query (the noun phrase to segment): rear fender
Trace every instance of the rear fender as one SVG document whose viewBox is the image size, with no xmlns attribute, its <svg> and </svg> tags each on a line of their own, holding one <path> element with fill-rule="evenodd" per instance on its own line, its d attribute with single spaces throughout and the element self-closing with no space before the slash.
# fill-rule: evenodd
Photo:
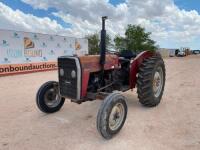
<svg viewBox="0 0 200 150">
<path fill-rule="evenodd" d="M 132 89 L 136 87 L 137 78 L 137 74 L 139 70 L 140 65 L 141 65 L 144 60 L 144 59 L 154 56 L 152 55 L 156 55 L 156 53 L 154 52 L 148 51 L 144 51 L 142 52 L 138 55 L 137 56 L 134 60 L 132 60 L 130 64 L 130 68 L 129 81 L 130 89 Z"/>
</svg>

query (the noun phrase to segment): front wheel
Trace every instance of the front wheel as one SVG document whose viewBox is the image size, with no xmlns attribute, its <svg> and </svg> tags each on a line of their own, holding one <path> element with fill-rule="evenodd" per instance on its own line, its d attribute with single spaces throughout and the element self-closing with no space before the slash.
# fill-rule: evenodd
<svg viewBox="0 0 200 150">
<path fill-rule="evenodd" d="M 36 99 L 36 103 L 39 109 L 43 112 L 47 113 L 51 113 L 59 111 L 62 106 L 63 106 L 65 99 L 66 98 L 61 97 L 59 93 L 58 84 L 59 83 L 54 81 L 51 81 L 44 83 L 39 89 L 37 93 Z"/>
<path fill-rule="evenodd" d="M 113 93 L 106 97 L 101 106 L 98 113 L 97 118 L 97 129 L 102 136 L 106 139 L 110 139 L 111 138 L 119 132 L 123 126 L 125 122 L 127 114 L 127 106 L 125 97 L 120 94 L 116 92 Z"/>
<path fill-rule="evenodd" d="M 148 107 L 152 107 L 158 105 L 160 102 L 163 94 L 165 83 L 165 67 L 163 59 L 162 60 L 161 56 L 154 56 L 144 60 L 139 69 L 137 83 L 137 91 L 139 100 L 141 104 Z"/>
</svg>

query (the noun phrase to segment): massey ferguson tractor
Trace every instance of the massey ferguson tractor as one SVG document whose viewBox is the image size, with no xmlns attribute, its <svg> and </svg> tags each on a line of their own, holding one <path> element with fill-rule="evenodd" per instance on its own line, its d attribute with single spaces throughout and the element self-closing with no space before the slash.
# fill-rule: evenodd
<svg viewBox="0 0 200 150">
<path fill-rule="evenodd" d="M 163 94 L 165 83 L 165 66 L 160 54 L 150 51 L 144 51 L 136 56 L 130 51 L 126 51 L 117 53 L 112 53 L 106 52 L 106 38 L 105 21 L 108 17 L 102 17 L 102 24 L 100 48 L 100 55 L 72 56 L 62 56 L 58 58 L 58 73 L 59 81 L 50 81 L 43 84 L 38 91 L 37 94 L 36 100 L 38 108 L 43 112 L 48 113 L 58 112 L 65 102 L 65 98 L 70 100 L 78 104 L 88 101 L 92 101 L 98 99 L 103 101 L 98 112 L 96 125 L 99 132 L 105 139 L 110 139 L 120 131 L 124 124 L 127 116 L 127 109 L 126 98 L 121 93 L 137 87 L 137 92 L 139 101 L 143 106 L 150 107 L 157 106 L 160 102 Z"/>
</svg>

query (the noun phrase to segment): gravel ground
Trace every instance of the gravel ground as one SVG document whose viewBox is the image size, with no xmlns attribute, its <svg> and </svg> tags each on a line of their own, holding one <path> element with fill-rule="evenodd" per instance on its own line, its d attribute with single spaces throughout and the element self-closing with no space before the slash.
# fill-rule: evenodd
<svg viewBox="0 0 200 150">
<path fill-rule="evenodd" d="M 59 112 L 48 115 L 41 112 L 37 109 L 35 102 L 35 96 L 37 90 L 41 84 L 49 80 L 57 80 L 57 72 L 55 71 L 29 74 L 5 77 L 0 77 L 0 150 L 49 150 L 66 150 L 70 149 L 97 150 L 112 149 L 119 150 L 123 149 L 128 150 L 189 150 L 200 150 L 200 56 L 189 56 L 184 58 L 169 58 L 165 59 L 167 74 L 165 90 L 162 101 L 158 107 L 152 108 L 144 108 L 139 104 L 135 90 L 124 93 L 128 100 L 128 115 L 124 126 L 120 133 L 111 140 L 104 140 L 98 133 L 96 129 L 96 117 L 101 101 L 88 102 L 78 105 L 67 100 L 64 106 Z"/>
</svg>

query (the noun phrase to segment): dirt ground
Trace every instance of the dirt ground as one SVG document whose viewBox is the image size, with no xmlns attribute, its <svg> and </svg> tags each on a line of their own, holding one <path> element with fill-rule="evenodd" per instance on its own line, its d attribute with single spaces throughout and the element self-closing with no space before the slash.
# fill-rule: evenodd
<svg viewBox="0 0 200 150">
<path fill-rule="evenodd" d="M 59 112 L 48 115 L 40 112 L 36 106 L 35 99 L 36 92 L 41 84 L 49 80 L 57 80 L 57 72 L 55 71 L 29 74 L 5 77 L 0 77 L 0 150 L 69 150 L 107 150 L 111 149 L 120 150 L 169 150 L 200 150 L 200 56 L 189 56 L 184 58 L 169 58 L 165 59 L 167 74 L 165 90 L 162 101 L 158 107 L 152 108 L 145 108 L 139 104 L 135 90 L 124 93 L 128 100 L 128 115 L 124 126 L 120 133 L 111 140 L 104 140 L 98 133 L 96 129 L 96 117 L 101 101 L 85 102 L 81 106 L 66 100 L 64 107 Z"/>
</svg>

